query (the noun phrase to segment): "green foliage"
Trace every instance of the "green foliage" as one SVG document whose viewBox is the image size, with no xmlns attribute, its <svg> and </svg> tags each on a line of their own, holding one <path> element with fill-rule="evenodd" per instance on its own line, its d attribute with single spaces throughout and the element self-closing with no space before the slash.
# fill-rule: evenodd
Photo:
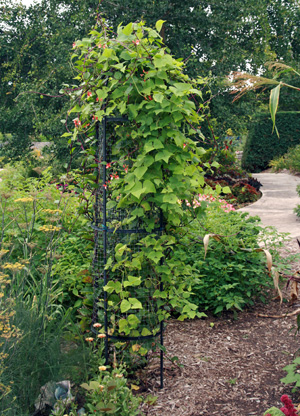
<svg viewBox="0 0 300 416">
<path fill-rule="evenodd" d="M 45 326 L 44 317 L 39 315 L 34 305 L 30 309 L 21 299 L 17 299 L 15 306 L 16 314 L 10 323 L 19 329 L 21 336 L 17 340 L 7 339 L 1 350 L 8 355 L 3 363 L 3 370 L 0 376 L 0 383 L 10 386 L 10 391 L 0 402 L 0 412 L 9 416 L 22 415 L 31 415 L 34 408 L 34 404 L 39 395 L 41 386 L 52 380 L 59 381 L 66 379 L 71 379 L 76 382 L 86 379 L 90 371 L 88 363 L 89 359 L 89 351 L 82 341 L 71 342 L 64 339 L 66 327 L 70 325 L 70 314 L 63 314 L 52 319 Z"/>
<path fill-rule="evenodd" d="M 73 382 L 85 380 L 93 367 L 91 363 L 87 364 L 89 353 L 80 340 L 77 327 L 72 322 L 76 320 L 76 313 L 81 319 L 81 328 L 85 330 L 90 320 L 91 310 L 92 285 L 89 267 L 92 249 L 87 226 L 87 219 L 77 213 L 81 198 L 74 192 L 73 176 L 63 178 L 68 181 L 68 192 L 62 193 L 55 185 L 50 183 L 53 179 L 50 168 L 42 170 L 39 178 L 30 178 L 26 177 L 27 167 L 20 163 L 17 168 L 7 167 L 1 172 L 0 195 L 0 211 L 1 215 L 0 238 L 0 277 L 1 283 L 0 306 L 1 321 L 0 328 L 0 360 L 1 364 L 0 379 L 1 414 L 5 411 L 8 416 L 31 414 L 41 386 L 51 380 L 59 381 L 70 377 Z"/>
<path fill-rule="evenodd" d="M 246 182 L 241 181 L 231 187 L 232 194 L 236 199 L 236 203 L 239 205 L 246 203 L 252 203 L 258 200 L 261 196 L 260 192 Z"/>
<path fill-rule="evenodd" d="M 258 116 L 253 120 L 245 146 L 242 161 L 243 168 L 252 172 L 257 172 L 267 168 L 271 160 L 277 157 L 283 156 L 291 147 L 295 146 L 299 143 L 300 139 L 299 133 L 300 129 L 300 116 L 295 112 L 291 113 L 277 112 L 276 124 L 280 135 L 279 139 L 275 132 L 272 133 L 272 122 L 270 118 L 267 114 L 262 114 Z"/>
<path fill-rule="evenodd" d="M 285 414 L 282 411 L 275 407 L 272 407 L 268 409 L 264 414 L 264 416 L 281 416 Z"/>
<path fill-rule="evenodd" d="M 222 78 L 232 70 L 245 69 L 250 63 L 254 73 L 265 62 L 272 59 L 282 59 L 286 62 L 299 59 L 299 8 L 295 0 L 287 2 L 277 2 L 245 0 L 214 0 L 208 5 L 207 1 L 191 0 L 187 3 L 179 0 L 157 0 L 153 1 L 141 0 L 134 2 L 130 0 L 102 0 L 98 10 L 103 13 L 116 32 L 119 24 L 145 19 L 148 26 L 155 27 L 155 22 L 161 19 L 165 22 L 159 29 L 165 43 L 176 58 L 183 58 L 187 63 L 186 71 L 191 76 L 212 73 L 211 87 L 214 98 L 212 106 L 212 119 L 218 119 L 218 123 L 214 123 L 216 136 L 224 135 L 227 128 L 234 126 L 239 133 L 246 130 L 246 122 L 250 117 L 255 101 L 254 97 L 247 97 L 237 105 L 233 105 L 229 95 L 218 77 Z M 86 35 L 95 22 L 97 2 L 86 0 L 74 3 L 70 0 L 43 0 L 26 7 L 20 3 L 7 0 L 1 0 L 1 17 L 3 24 L 0 43 L 0 67 L 1 91 L 0 132 L 13 134 L 19 142 L 25 140 L 30 136 L 44 136 L 55 141 L 55 154 L 63 164 L 69 156 L 69 151 L 65 143 L 59 139 L 63 126 L 62 121 L 67 110 L 67 102 L 59 93 L 62 83 L 72 84 L 73 69 L 69 62 L 69 47 L 76 40 Z M 11 151 L 13 157 L 18 152 Z"/>
<path fill-rule="evenodd" d="M 124 375 L 124 370 L 121 368 L 114 368 L 110 372 L 108 368 L 99 366 L 99 375 L 94 379 L 86 383 L 80 385 L 86 392 L 86 399 L 87 401 L 85 405 L 86 411 L 85 415 L 93 415 L 96 413 L 100 415 L 112 414 L 118 416 L 135 416 L 142 415 L 138 408 L 141 401 L 139 398 L 134 396 L 131 389 L 127 387 L 127 381 Z"/>
<path fill-rule="evenodd" d="M 300 145 L 298 145 L 294 147 L 289 149 L 284 155 L 276 158 L 270 161 L 270 167 L 271 165 L 273 171 L 277 172 L 283 169 L 287 169 L 296 174 L 300 173 Z"/>
<path fill-rule="evenodd" d="M 276 237 L 274 231 L 270 231 L 269 236 L 264 235 L 264 229 L 260 226 L 259 217 L 248 217 L 246 213 L 241 213 L 236 211 L 224 212 L 216 202 L 210 204 L 206 218 L 200 224 L 195 221 L 192 235 L 187 235 L 181 242 L 181 246 L 177 249 L 176 254 L 180 258 L 184 257 L 187 264 L 193 268 L 194 278 L 192 285 L 192 301 L 197 304 L 200 310 L 209 310 L 216 314 L 227 310 L 235 312 L 242 310 L 245 306 L 254 304 L 255 300 L 266 300 L 266 289 L 271 286 L 272 282 L 266 267 L 266 259 L 264 254 L 257 250 L 260 240 L 265 241 L 271 236 Z M 202 238 L 209 233 L 216 238 L 210 237 L 206 255 Z M 279 262 L 276 243 L 272 242 L 271 246 L 273 255 Z"/>
<path fill-rule="evenodd" d="M 101 177 L 96 174 L 85 175 L 87 186 L 104 188 L 109 207 L 128 213 L 125 220 L 108 222 L 107 226 L 116 230 L 120 228 L 144 229 L 151 234 L 134 241 L 134 235 L 116 245 L 106 264 L 109 281 L 104 289 L 108 294 L 108 305 L 117 317 L 111 323 L 110 333 L 119 333 L 132 336 L 147 335 L 158 328 L 146 328 L 143 323 L 148 312 L 143 306 L 143 299 L 148 298 L 151 291 L 158 307 L 157 314 L 159 322 L 170 316 L 170 305 L 180 313 L 180 319 L 196 316 L 195 306 L 188 301 L 191 275 L 191 270 L 184 261 L 174 258 L 178 229 L 189 224 L 191 219 L 202 215 L 203 208 L 189 209 L 185 201 L 191 201 L 201 190 L 204 183 L 204 176 L 199 163 L 204 150 L 195 144 L 200 134 L 198 127 L 203 118 L 196 108 L 207 109 L 201 102 L 201 92 L 198 88 L 206 83 L 202 78 L 192 79 L 183 73 L 184 67 L 182 62 L 173 58 L 162 44 L 159 34 L 142 23 L 118 27 L 117 35 L 111 32 L 104 20 L 98 30 L 91 30 L 91 37 L 75 42 L 73 60 L 77 72 L 79 85 L 72 93 L 73 106 L 69 113 L 76 113 L 74 132 L 65 134 L 71 144 L 85 148 L 86 162 L 92 169 L 98 166 Z M 111 134 L 110 160 L 96 161 L 95 120 L 120 115 L 128 115 L 128 122 L 116 127 Z M 157 229 L 160 209 L 167 232 L 160 236 L 153 232 Z M 99 292 L 100 304 L 103 305 L 103 293 Z M 190 100 L 191 93 L 197 98 L 196 103 Z M 133 246 L 140 247 L 138 251 L 131 250 Z M 158 290 L 162 282 L 164 287 L 163 291 Z M 157 22 L 158 29 L 162 22 Z"/>
<path fill-rule="evenodd" d="M 294 384 L 296 388 L 297 387 L 300 387 L 300 376 L 299 371 L 300 361 L 300 357 L 296 357 L 293 361 L 293 363 L 284 367 L 283 370 L 287 371 L 287 375 L 283 378 L 280 381 L 285 384 Z"/>
<path fill-rule="evenodd" d="M 69 183 L 68 192 L 63 193 L 53 184 L 49 184 L 53 179 L 49 168 L 42 171 L 39 178 L 26 178 L 26 167 L 19 163 L 18 169 L 7 167 L 1 172 L 2 180 L 0 185 L 1 193 L 0 206 L 2 219 L 0 245 L 2 250 L 1 263 L 1 268 L 11 275 L 11 284 L 10 295 L 18 297 L 21 285 L 23 294 L 30 305 L 34 297 L 38 298 L 38 307 L 41 313 L 54 314 L 62 305 L 66 308 L 71 307 L 75 310 L 91 303 L 88 299 L 91 295 L 91 282 L 89 266 L 93 248 L 91 244 L 92 235 L 88 234 L 87 220 L 76 213 L 80 205 L 80 197 L 74 193 L 74 185 Z M 44 310 L 45 304 L 49 311 Z M 72 181 L 70 174 L 68 180 Z M 47 292 L 51 289 L 51 295 Z"/>
<path fill-rule="evenodd" d="M 67 110 L 68 102 L 59 92 L 62 84 L 72 82 L 73 70 L 69 63 L 70 55 L 70 47 L 76 38 L 84 35 L 94 24 L 96 11 L 95 2 L 85 0 L 75 3 L 69 0 L 54 0 L 37 2 L 27 7 L 22 4 L 3 0 L 1 4 L 1 18 L 0 63 L 1 95 L 0 116 L 0 132 L 12 134 L 11 145 L 3 148 L 4 154 L 14 160 L 19 158 L 34 138 L 38 141 L 41 135 L 49 141 L 55 141 L 55 152 L 61 164 L 70 159 L 69 149 L 60 137 L 64 129 L 62 121 Z M 75 153 L 72 160 L 76 159 Z"/>
</svg>

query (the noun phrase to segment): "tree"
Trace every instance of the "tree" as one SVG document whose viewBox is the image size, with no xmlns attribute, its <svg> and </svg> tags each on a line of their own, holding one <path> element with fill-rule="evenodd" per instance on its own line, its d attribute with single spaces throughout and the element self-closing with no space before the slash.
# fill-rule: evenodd
<svg viewBox="0 0 300 416">
<path fill-rule="evenodd" d="M 51 1 L 42 0 L 41 4 L 35 4 L 27 8 L 20 4 L 12 5 L 5 0 L 1 6 L 3 14 L 0 28 L 1 32 L 0 49 L 0 79 L 1 83 L 0 100 L 0 132 L 5 133 L 12 133 L 16 141 L 28 147 L 31 137 L 37 139 L 58 140 L 65 128 L 60 121 L 68 106 L 68 98 L 59 92 L 63 83 L 72 82 L 73 70 L 70 64 L 70 57 L 72 49 L 72 44 L 77 37 L 84 36 L 94 24 L 96 11 L 93 2 L 88 0 L 80 2 L 49 0 Z M 19 153 L 23 151 L 21 146 Z"/>
<path fill-rule="evenodd" d="M 146 0 L 140 0 L 133 2 L 129 0 L 102 0 L 100 9 L 111 23 L 115 30 L 121 22 L 145 20 L 148 25 L 153 26 L 158 19 L 166 20 L 161 32 L 164 41 L 176 58 L 184 57 L 186 61 L 186 72 L 191 76 L 199 75 L 206 76 L 210 73 L 212 77 L 211 86 L 213 99 L 211 103 L 211 109 L 212 117 L 217 119 L 215 130 L 216 135 L 220 135 L 230 127 L 245 130 L 246 124 L 257 106 L 257 96 L 253 95 L 245 97 L 238 105 L 232 103 L 226 87 L 219 81 L 232 71 L 247 70 L 256 73 L 261 69 L 266 61 L 275 59 L 294 60 L 299 58 L 299 48 L 297 40 L 300 32 L 298 26 L 300 12 L 297 1 L 271 0 L 263 0 L 259 2 L 251 0 L 191 0 L 184 2 L 180 0 L 155 0 L 150 2 Z"/>
<path fill-rule="evenodd" d="M 230 126 L 235 130 L 236 120 L 236 106 L 232 106 L 228 98 L 226 89 L 219 81 L 231 71 L 250 69 L 255 74 L 267 60 L 281 59 L 294 64 L 299 58 L 300 30 L 298 26 L 300 12 L 297 0 L 262 0 L 258 2 L 251 0 L 191 0 L 183 2 L 179 0 L 102 0 L 99 6 L 99 12 L 103 13 L 115 31 L 121 22 L 145 20 L 148 26 L 154 27 L 156 21 L 160 19 L 165 20 L 161 33 L 165 43 L 176 58 L 183 57 L 186 62 L 185 72 L 192 76 L 199 75 L 206 76 L 210 73 L 212 77 L 212 96 L 218 96 L 212 102 L 212 116 L 218 120 L 215 134 L 219 135 Z M 68 106 L 68 102 L 59 92 L 63 83 L 72 84 L 73 71 L 70 61 L 72 42 L 87 35 L 94 25 L 97 5 L 93 0 L 84 0 L 80 2 L 68 0 L 44 0 L 27 8 L 19 4 L 13 4 L 8 0 L 0 0 L 2 15 L 0 45 L 0 79 L 1 83 L 0 100 L 0 133 L 13 133 L 19 140 L 32 136 L 58 140 L 64 128 L 60 121 Z M 245 129 L 245 122 L 252 113 L 256 98 L 247 96 L 239 111 L 239 129 Z"/>
</svg>

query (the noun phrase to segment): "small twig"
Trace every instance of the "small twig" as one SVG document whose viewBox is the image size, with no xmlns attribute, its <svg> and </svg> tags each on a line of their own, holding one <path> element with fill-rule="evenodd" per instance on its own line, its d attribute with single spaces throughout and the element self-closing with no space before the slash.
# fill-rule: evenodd
<svg viewBox="0 0 300 416">
<path fill-rule="evenodd" d="M 298 309 L 290 313 L 279 315 L 269 315 L 261 314 L 257 314 L 258 317 L 270 318 L 274 318 L 276 319 L 280 318 L 284 318 L 292 316 L 299 314 L 300 314 L 300 308 L 298 308 Z"/>
</svg>

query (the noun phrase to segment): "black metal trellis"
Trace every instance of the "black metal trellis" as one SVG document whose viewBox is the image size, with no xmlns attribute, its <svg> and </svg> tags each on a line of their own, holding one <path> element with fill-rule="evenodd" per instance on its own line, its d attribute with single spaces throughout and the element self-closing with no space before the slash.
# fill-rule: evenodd
<svg viewBox="0 0 300 416">
<path fill-rule="evenodd" d="M 155 216 L 157 227 L 150 233 L 145 230 L 142 223 L 137 223 L 134 228 L 124 225 L 124 220 L 131 214 L 121 209 L 108 209 L 107 204 L 110 193 L 107 184 L 107 165 L 112 162 L 111 150 L 114 143 L 107 141 L 107 129 L 117 123 L 125 123 L 129 121 L 126 117 L 104 117 L 102 123 L 97 123 L 96 132 L 99 187 L 96 191 L 94 213 L 94 221 L 93 227 L 95 238 L 95 246 L 93 263 L 94 275 L 94 301 L 92 325 L 98 322 L 103 323 L 105 338 L 105 360 L 108 365 L 110 352 L 109 347 L 111 342 L 150 342 L 159 337 L 161 346 L 163 346 L 163 334 L 164 324 L 158 320 L 156 299 L 152 296 L 155 290 L 163 291 L 163 285 L 161 281 L 158 282 L 151 278 L 151 270 L 145 268 L 140 270 L 140 275 L 142 284 L 129 289 L 135 291 L 131 298 L 136 298 L 143 304 L 143 309 L 124 313 L 114 310 L 112 304 L 118 301 L 116 294 L 110 294 L 102 288 L 110 282 L 119 282 L 122 278 L 118 274 L 106 269 L 107 259 L 114 254 L 116 245 L 121 243 L 129 249 L 128 257 L 132 262 L 136 253 L 140 251 L 140 239 L 149 234 L 161 235 L 164 230 L 164 222 L 161 210 L 155 210 L 151 214 Z M 138 329 L 134 329 L 123 335 L 114 335 L 115 329 L 124 318 L 138 323 Z M 163 388 L 163 348 L 160 348 L 160 387 Z M 121 225 L 116 227 L 116 223 Z"/>
</svg>

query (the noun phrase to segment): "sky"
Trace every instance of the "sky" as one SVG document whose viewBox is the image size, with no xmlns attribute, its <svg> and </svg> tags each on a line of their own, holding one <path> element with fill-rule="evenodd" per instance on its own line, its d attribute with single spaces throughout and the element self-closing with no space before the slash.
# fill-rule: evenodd
<svg viewBox="0 0 300 416">
<path fill-rule="evenodd" d="M 34 3 L 34 0 L 21 0 L 21 1 L 24 5 L 28 6 Z"/>
</svg>

